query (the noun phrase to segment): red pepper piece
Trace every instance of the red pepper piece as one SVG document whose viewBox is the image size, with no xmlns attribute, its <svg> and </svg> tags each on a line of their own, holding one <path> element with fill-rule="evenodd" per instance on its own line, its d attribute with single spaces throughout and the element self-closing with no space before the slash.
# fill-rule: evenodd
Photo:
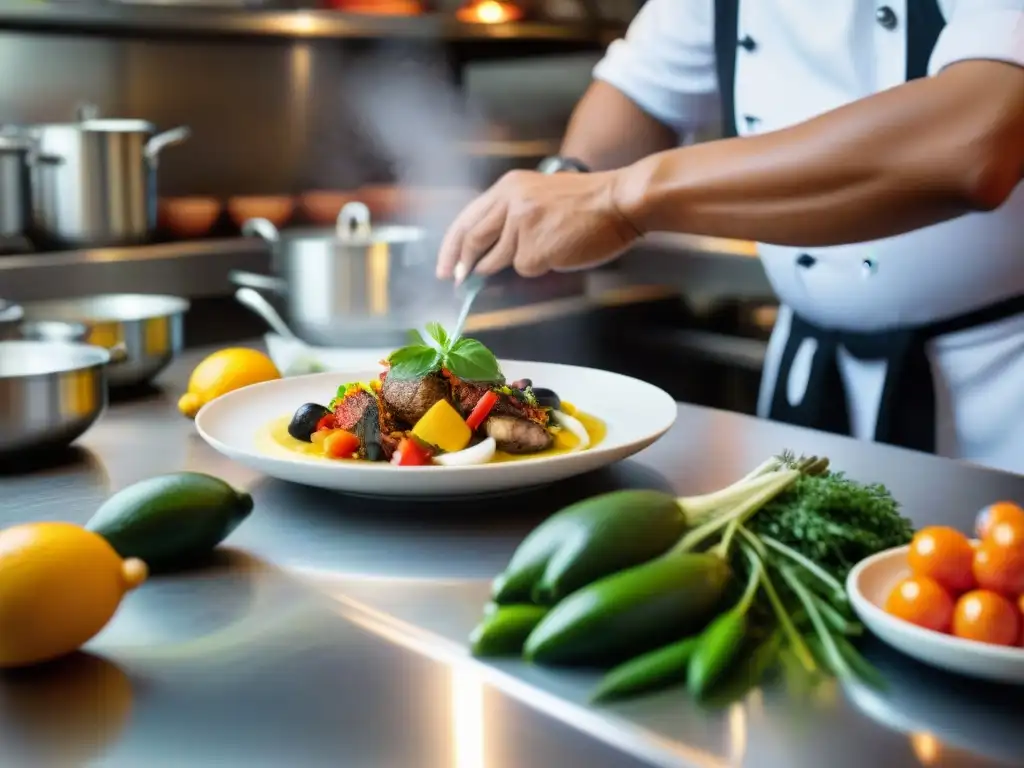
<svg viewBox="0 0 1024 768">
<path fill-rule="evenodd" d="M 489 389 L 480 399 L 465 421 L 472 431 L 476 431 L 484 422 L 499 400 L 498 394 Z"/>
<path fill-rule="evenodd" d="M 431 454 L 413 438 L 403 438 L 400 442 L 398 447 L 392 457 L 392 463 L 398 466 L 423 466 L 432 464 Z"/>
</svg>

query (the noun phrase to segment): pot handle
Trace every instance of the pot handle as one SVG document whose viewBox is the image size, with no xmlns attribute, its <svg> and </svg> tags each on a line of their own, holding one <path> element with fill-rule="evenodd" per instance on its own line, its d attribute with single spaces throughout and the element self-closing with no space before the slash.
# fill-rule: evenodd
<svg viewBox="0 0 1024 768">
<path fill-rule="evenodd" d="M 338 239 L 343 241 L 354 240 L 365 240 L 371 233 L 372 227 L 369 208 L 362 202 L 350 202 L 343 206 L 336 220 L 336 235 Z"/>
<path fill-rule="evenodd" d="M 145 158 L 151 165 L 156 166 L 158 155 L 166 147 L 183 142 L 191 136 L 191 129 L 185 126 L 181 126 L 161 133 L 154 136 L 148 140 L 144 148 L 144 154 Z"/>
<path fill-rule="evenodd" d="M 230 282 L 239 287 L 250 288 L 259 291 L 265 291 L 284 296 L 287 292 L 287 284 L 282 278 L 258 274 L 241 270 L 230 270 L 228 277 Z"/>
<path fill-rule="evenodd" d="M 250 237 L 259 237 L 271 244 L 277 244 L 281 238 L 278 230 L 274 224 L 267 219 L 263 218 L 253 218 L 245 221 L 241 227 L 241 232 L 243 236 Z"/>
</svg>

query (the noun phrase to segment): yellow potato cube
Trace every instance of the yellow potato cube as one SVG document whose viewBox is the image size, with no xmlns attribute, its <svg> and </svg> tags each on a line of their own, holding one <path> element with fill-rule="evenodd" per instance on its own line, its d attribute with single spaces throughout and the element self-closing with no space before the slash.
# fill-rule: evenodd
<svg viewBox="0 0 1024 768">
<path fill-rule="evenodd" d="M 469 445 L 472 435 L 470 428 L 455 408 L 444 399 L 434 404 L 413 427 L 412 433 L 422 441 L 448 452 L 460 451 Z"/>
</svg>

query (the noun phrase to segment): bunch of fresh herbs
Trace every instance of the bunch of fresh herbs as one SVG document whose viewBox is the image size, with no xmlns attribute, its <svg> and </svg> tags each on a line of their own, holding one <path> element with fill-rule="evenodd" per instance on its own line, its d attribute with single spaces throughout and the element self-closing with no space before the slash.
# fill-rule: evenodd
<svg viewBox="0 0 1024 768">
<path fill-rule="evenodd" d="M 390 365 L 389 376 L 399 379 L 417 379 L 445 369 L 458 378 L 469 382 L 487 384 L 503 384 L 504 379 L 497 360 L 493 353 L 478 340 L 462 337 L 452 338 L 439 323 L 433 322 L 426 325 L 427 339 L 418 331 L 410 331 L 410 344 L 395 351 L 387 358 Z"/>
</svg>

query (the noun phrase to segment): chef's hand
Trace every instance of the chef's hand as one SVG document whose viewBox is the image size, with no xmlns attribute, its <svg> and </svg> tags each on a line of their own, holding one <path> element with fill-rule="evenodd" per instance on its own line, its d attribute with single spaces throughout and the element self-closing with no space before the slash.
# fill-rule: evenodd
<svg viewBox="0 0 1024 768">
<path fill-rule="evenodd" d="M 546 174 L 530 171 L 511 171 L 466 207 L 451 225 L 441 246 L 437 268 L 438 278 L 460 281 L 472 272 L 493 274 L 511 266 L 523 277 L 536 277 L 553 270 L 578 269 L 607 262 L 625 251 L 642 234 L 620 212 L 614 202 L 615 172 Z"/>
</svg>

